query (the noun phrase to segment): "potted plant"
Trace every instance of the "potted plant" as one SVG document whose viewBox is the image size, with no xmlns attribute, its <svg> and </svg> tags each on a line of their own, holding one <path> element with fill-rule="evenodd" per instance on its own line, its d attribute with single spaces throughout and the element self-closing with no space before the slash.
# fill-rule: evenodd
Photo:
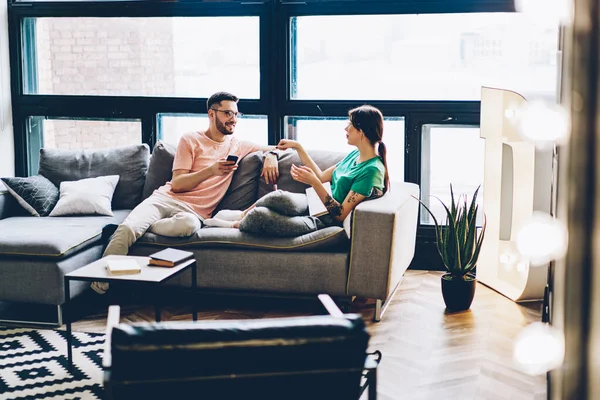
<svg viewBox="0 0 600 400">
<path fill-rule="evenodd" d="M 450 185 L 451 201 L 450 208 L 439 199 L 446 212 L 446 221 L 445 225 L 440 225 L 435 216 L 423 202 L 418 200 L 432 217 L 435 223 L 436 239 L 436 246 L 444 265 L 448 272 L 441 277 L 442 293 L 447 309 L 451 311 L 460 311 L 469 309 L 475 294 L 476 276 L 471 272 L 475 269 L 483 241 L 486 227 L 485 216 L 483 226 L 478 235 L 476 222 L 478 210 L 476 200 L 480 187 L 477 188 L 469 206 L 467 206 L 467 196 L 460 195 L 456 203 L 452 186 Z"/>
</svg>

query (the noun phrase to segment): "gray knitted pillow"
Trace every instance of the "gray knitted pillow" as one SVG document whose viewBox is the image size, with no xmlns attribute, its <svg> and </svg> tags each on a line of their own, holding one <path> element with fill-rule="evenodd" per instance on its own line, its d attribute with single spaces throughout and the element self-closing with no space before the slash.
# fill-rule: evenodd
<svg viewBox="0 0 600 400">
<path fill-rule="evenodd" d="M 19 203 L 22 207 L 28 211 L 31 215 L 39 217 L 48 216 L 55 206 L 59 198 L 59 189 L 49 180 L 41 175 L 30 176 L 25 178 L 19 177 L 14 177 L 0 178 L 3 181 L 9 192 Z"/>
</svg>

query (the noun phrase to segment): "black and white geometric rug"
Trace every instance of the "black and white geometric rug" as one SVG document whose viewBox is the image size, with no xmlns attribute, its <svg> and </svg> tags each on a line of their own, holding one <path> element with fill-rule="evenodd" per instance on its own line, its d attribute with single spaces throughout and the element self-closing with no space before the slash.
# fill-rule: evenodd
<svg viewBox="0 0 600 400">
<path fill-rule="evenodd" d="M 101 363 L 104 339 L 104 334 L 75 332 L 73 336 L 73 352 L 74 366 L 72 374 L 67 371 L 67 350 L 65 332 L 59 331 L 0 327 L 0 399 L 34 399 L 38 398 L 51 399 L 102 399 L 102 372 Z"/>
</svg>

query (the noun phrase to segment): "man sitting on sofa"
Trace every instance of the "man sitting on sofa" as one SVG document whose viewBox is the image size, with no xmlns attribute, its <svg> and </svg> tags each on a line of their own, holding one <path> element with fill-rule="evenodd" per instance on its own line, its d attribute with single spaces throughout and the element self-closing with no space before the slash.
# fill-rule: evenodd
<svg viewBox="0 0 600 400">
<path fill-rule="evenodd" d="M 261 176 L 268 183 L 276 183 L 278 176 L 277 154 L 274 146 L 260 145 L 238 139 L 233 135 L 239 113 L 237 106 L 238 99 L 235 95 L 225 92 L 219 92 L 212 95 L 207 101 L 209 124 L 208 130 L 184 134 L 179 141 L 174 159 L 172 180 L 156 190 L 153 194 L 136 207 L 132 211 L 114 233 L 105 250 L 104 255 L 126 255 L 130 247 L 149 229 L 154 233 L 170 237 L 189 236 L 201 227 L 201 221 L 210 217 L 228 189 L 237 166 L 236 162 L 225 160 L 230 155 L 236 155 L 240 159 L 254 151 L 264 151 L 266 156 Z M 108 283 L 93 282 L 91 286 L 97 293 L 104 294 L 108 288 Z"/>
</svg>

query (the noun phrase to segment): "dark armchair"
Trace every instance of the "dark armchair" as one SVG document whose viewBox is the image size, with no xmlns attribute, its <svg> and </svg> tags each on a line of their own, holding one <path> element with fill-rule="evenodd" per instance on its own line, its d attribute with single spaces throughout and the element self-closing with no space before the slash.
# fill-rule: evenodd
<svg viewBox="0 0 600 400">
<path fill-rule="evenodd" d="M 105 371 L 104 384 L 107 399 L 181 399 L 185 398 L 204 399 L 231 399 L 250 398 L 273 399 L 359 399 L 368 386 L 369 399 L 376 398 L 376 370 L 381 354 L 367 355 L 369 335 L 359 315 L 342 313 L 328 295 L 320 295 L 320 299 L 331 315 L 252 320 L 155 323 L 151 324 L 119 324 L 119 306 L 111 306 L 109 310 L 105 350 L 103 362 Z"/>
</svg>

